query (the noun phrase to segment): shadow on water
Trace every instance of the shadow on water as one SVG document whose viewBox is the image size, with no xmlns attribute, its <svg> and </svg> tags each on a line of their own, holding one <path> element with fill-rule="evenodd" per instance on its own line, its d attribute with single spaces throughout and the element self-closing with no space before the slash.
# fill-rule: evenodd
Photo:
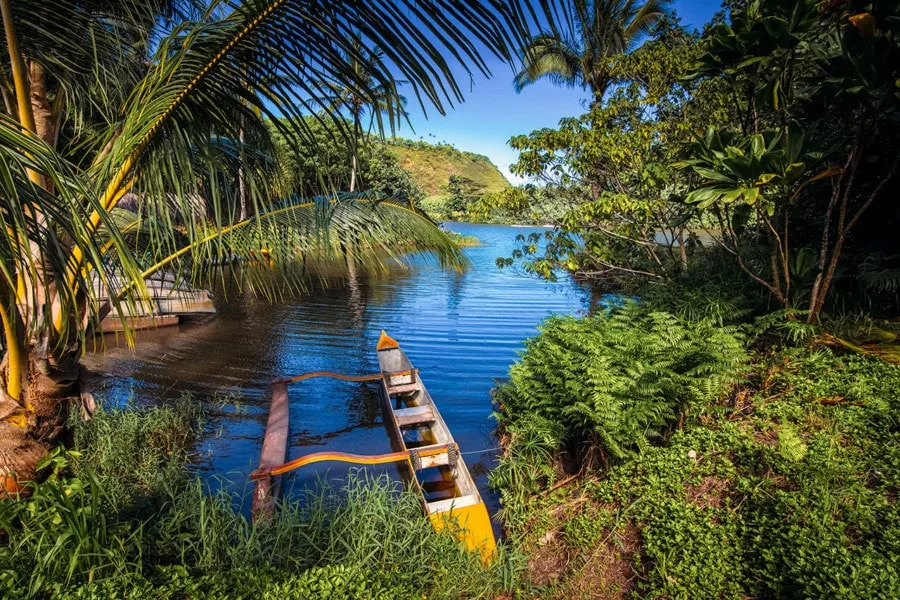
<svg viewBox="0 0 900 600">
<path fill-rule="evenodd" d="M 456 439 L 491 509 L 496 506 L 496 497 L 486 488 L 486 474 L 494 462 L 490 391 L 497 379 L 504 378 L 524 340 L 536 332 L 535 326 L 551 313 L 571 314 L 588 309 L 589 294 L 567 279 L 551 284 L 496 267 L 495 259 L 512 253 L 516 235 L 530 230 L 503 226 L 450 224 L 452 229 L 481 238 L 483 245 L 464 249 L 473 267 L 463 273 L 446 271 L 418 256 L 405 265 L 393 265 L 386 275 L 345 277 L 343 285 L 314 285 L 307 295 L 272 303 L 244 294 L 231 294 L 217 300 L 218 315 L 203 322 L 139 333 L 137 348 L 128 350 L 122 337 L 106 336 L 103 347 L 85 357 L 94 393 L 108 402 L 159 403 L 188 391 L 204 399 L 211 414 L 214 432 L 201 443 L 201 472 L 212 481 L 230 481 L 239 490 L 245 489 L 247 475 L 258 462 L 267 409 L 266 386 L 272 378 L 318 370 L 355 374 L 375 373 L 378 369 L 373 347 L 382 328 L 399 340 L 421 374 Z M 291 458 L 323 450 L 371 454 L 391 451 L 389 441 L 382 425 L 376 386 L 319 378 L 291 386 Z M 347 473 L 346 465 L 322 463 L 294 475 L 293 486 L 306 487 L 325 472 L 334 479 Z M 383 471 L 396 474 L 395 467 L 382 467 Z"/>
</svg>

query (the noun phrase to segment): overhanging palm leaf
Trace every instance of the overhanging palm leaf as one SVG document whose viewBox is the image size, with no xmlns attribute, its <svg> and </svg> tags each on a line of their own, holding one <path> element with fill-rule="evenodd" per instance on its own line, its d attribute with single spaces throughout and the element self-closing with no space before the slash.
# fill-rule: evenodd
<svg viewBox="0 0 900 600">
<path fill-rule="evenodd" d="M 664 14 L 669 0 L 570 0 L 562 3 L 563 17 L 556 19 L 564 26 L 563 30 L 552 29 L 533 38 L 522 48 L 523 66 L 513 82 L 518 91 L 544 77 L 553 83 L 570 87 L 580 86 L 590 90 L 594 96 L 593 103 L 598 102 L 612 82 L 610 61 L 617 55 L 631 51 L 651 33 L 653 27 Z"/>
<path fill-rule="evenodd" d="M 382 271 L 390 263 L 403 263 L 402 256 L 423 251 L 431 254 L 445 267 L 460 269 L 468 264 L 460 249 L 429 220 L 398 202 L 369 193 L 345 193 L 308 199 L 296 197 L 275 204 L 254 218 L 219 229 L 211 221 L 194 242 L 183 236 L 177 237 L 180 247 L 164 256 L 152 241 L 155 231 L 166 227 L 144 214 L 118 209 L 113 213 L 117 229 L 141 260 L 141 280 L 163 270 L 174 273 L 178 281 L 195 286 L 206 285 L 213 277 L 227 275 L 231 284 L 271 299 L 305 290 L 305 283 L 311 276 L 328 274 L 349 260 L 366 271 Z M 130 285 L 116 289 L 110 306 L 102 306 L 91 316 L 96 324 L 111 310 L 123 318 L 136 303 L 147 299 Z M 105 280 L 113 279 L 117 266 L 108 267 Z"/>
<path fill-rule="evenodd" d="M 418 103 L 441 113 L 463 97 L 456 74 L 488 70 L 483 51 L 509 60 L 525 38 L 523 24 L 535 11 L 523 1 L 403 0 L 211 0 L 203 12 L 169 21 L 142 19 L 149 7 L 181 3 L 138 0 L 85 0 L 40 2 L 41 23 L 86 25 L 77 32 L 60 27 L 38 27 L 46 39 L 16 43 L 16 26 L 30 17 L 23 3 L 0 0 L 8 44 L 2 48 L 15 72 L 2 72 L 5 120 L 0 125 L 2 217 L 6 220 L 0 298 L 6 343 L 5 396 L 0 394 L 0 475 L 14 471 L 26 479 L 62 425 L 65 403 L 77 390 L 77 354 L 85 305 L 91 306 L 90 269 L 105 275 L 104 254 L 113 254 L 131 292 L 141 293 L 144 275 L 127 244 L 113 211 L 124 195 L 132 192 L 153 235 L 146 237 L 153 256 L 178 254 L 167 264 L 199 276 L 213 268 L 207 259 L 266 245 L 274 262 L 302 282 L 302 258 L 349 255 L 374 265 L 405 249 L 433 250 L 442 259 L 458 265 L 460 255 L 427 219 L 389 204 L 349 199 L 270 209 L 270 165 L 256 156 L 266 153 L 268 136 L 262 120 L 271 117 L 294 141 L 305 138 L 301 116 L 326 109 L 329 89 L 321 82 L 340 83 L 374 101 L 377 90 L 395 95 L 398 80 L 407 80 Z M 94 77 L 95 88 L 109 85 L 113 93 L 104 93 L 66 75 L 52 48 L 85 39 L 96 20 L 73 17 L 98 15 L 84 7 L 103 4 L 115 8 L 103 14 L 142 23 L 131 38 L 121 36 L 122 48 L 86 44 L 87 73 L 114 73 L 125 64 L 137 70 L 113 83 L 109 77 Z M 50 71 L 42 98 L 88 104 L 63 111 L 65 143 L 36 133 L 27 67 L 36 63 Z M 232 209 L 240 169 L 257 216 L 252 222 L 235 224 Z M 365 80 L 351 65 L 359 57 L 352 40 L 383 53 L 368 62 Z M 269 289 L 247 268 L 244 282 L 261 291 Z M 325 112 L 338 128 L 347 126 L 339 114 Z M 98 34 L 119 29 L 111 24 L 93 28 Z M 90 130 L 79 130 L 76 113 Z M 193 261 L 178 262 L 193 250 Z"/>
<path fill-rule="evenodd" d="M 216 206 L 228 203 L 236 173 L 214 160 L 206 160 L 202 172 L 192 168 L 212 139 L 239 138 L 239 128 L 250 131 L 257 140 L 267 138 L 261 117 L 290 116 L 273 122 L 294 124 L 293 139 L 303 140 L 302 112 L 312 108 L 325 108 L 334 82 L 343 82 L 371 102 L 384 104 L 383 98 L 366 98 L 379 89 L 396 93 L 395 71 L 403 74 L 413 88 L 420 103 L 432 103 L 440 112 L 461 97 L 452 63 L 488 71 L 473 43 L 458 30 L 466 32 L 504 58 L 516 32 L 495 8 L 476 3 L 442 1 L 427 10 L 412 1 L 380 3 L 279 0 L 238 3 L 216 2 L 202 21 L 178 28 L 160 43 L 154 67 L 130 97 L 108 153 L 91 168 L 91 180 L 108 182 L 100 198 L 101 210 L 111 210 L 125 189 L 136 191 L 147 203 L 160 202 L 174 192 L 177 198 L 209 197 Z M 258 178 L 247 185 L 257 213 L 267 204 L 265 178 Z M 367 45 L 379 45 L 383 53 L 360 56 L 359 39 Z M 91 217 L 89 226 L 96 228 L 101 218 L 99 212 Z M 355 66 L 364 59 L 368 65 L 363 73 Z M 334 120 L 338 128 L 347 127 L 341 118 Z M 188 229 L 192 239 L 200 239 L 192 228 Z M 213 17 L 228 8 L 225 18 Z"/>
</svg>

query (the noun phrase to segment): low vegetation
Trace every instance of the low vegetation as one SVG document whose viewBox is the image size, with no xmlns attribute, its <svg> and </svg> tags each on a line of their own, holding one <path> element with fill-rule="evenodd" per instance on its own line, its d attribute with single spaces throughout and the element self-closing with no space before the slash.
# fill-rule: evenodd
<svg viewBox="0 0 900 600">
<path fill-rule="evenodd" d="M 476 247 L 482 245 L 482 241 L 476 236 L 466 235 L 451 230 L 446 232 L 449 238 L 459 247 Z"/>
<path fill-rule="evenodd" d="M 434 534 L 415 495 L 401 490 L 397 482 L 356 473 L 339 488 L 324 484 L 284 503 L 272 523 L 251 524 L 241 499 L 224 492 L 213 493 L 190 472 L 188 451 L 195 444 L 200 416 L 197 402 L 188 395 L 169 407 L 148 409 L 99 410 L 90 422 L 77 425 L 74 449 L 57 451 L 41 465 L 51 473 L 26 500 L 0 500 L 0 527 L 4 532 L 0 549 L 0 593 L 1 597 L 110 599 L 227 598 L 485 598 L 511 588 L 517 576 L 517 563 L 502 551 L 492 566 L 483 565 L 479 557 L 461 550 L 452 536 Z"/>
<path fill-rule="evenodd" d="M 897 504 L 900 435 L 896 389 L 900 382 L 900 366 L 853 352 L 825 330 L 860 333 L 860 323 L 840 322 L 816 329 L 776 313 L 751 320 L 746 309 L 742 324 L 723 323 L 715 310 L 683 311 L 652 295 L 640 305 L 624 305 L 584 319 L 555 318 L 546 323 L 497 391 L 498 415 L 506 450 L 490 480 L 503 494 L 502 516 L 515 548 L 529 556 L 530 583 L 546 598 L 718 598 L 785 597 L 893 598 L 900 594 L 900 510 Z"/>
</svg>

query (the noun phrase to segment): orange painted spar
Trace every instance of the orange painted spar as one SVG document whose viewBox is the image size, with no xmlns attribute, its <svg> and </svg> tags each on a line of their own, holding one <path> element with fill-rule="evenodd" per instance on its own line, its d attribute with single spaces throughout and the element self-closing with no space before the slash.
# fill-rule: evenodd
<svg viewBox="0 0 900 600">
<path fill-rule="evenodd" d="M 263 469 L 258 469 L 250 475 L 251 480 L 258 480 L 264 478 L 283 474 L 307 465 L 319 462 L 330 461 L 344 462 L 369 465 L 380 464 L 387 464 L 397 462 L 409 462 L 414 454 L 420 457 L 427 457 L 440 455 L 449 449 L 450 445 L 442 445 L 417 452 L 409 450 L 378 455 L 362 455 L 339 452 L 320 452 L 307 455 L 273 468 Z"/>
<path fill-rule="evenodd" d="M 379 380 L 384 379 L 381 373 L 358 376 L 354 376 L 325 371 L 315 371 L 291 377 L 272 380 L 272 384 L 280 383 L 284 384 L 289 383 L 294 383 L 308 379 L 319 377 L 326 377 L 355 382 L 361 382 Z M 399 375 L 410 375 L 418 372 L 418 368 L 413 370 L 396 374 Z"/>
</svg>

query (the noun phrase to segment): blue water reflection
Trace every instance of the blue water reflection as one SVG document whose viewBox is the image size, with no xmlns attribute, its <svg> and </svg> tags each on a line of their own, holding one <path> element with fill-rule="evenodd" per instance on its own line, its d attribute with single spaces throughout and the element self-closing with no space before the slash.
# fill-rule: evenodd
<svg viewBox="0 0 900 600">
<path fill-rule="evenodd" d="M 516 235 L 545 230 L 456 223 L 448 228 L 481 238 L 485 245 L 464 249 L 473 267 L 463 273 L 444 271 L 428 260 L 415 259 L 410 266 L 393 268 L 387 276 L 319 289 L 307 297 L 285 300 L 275 304 L 238 295 L 219 302 L 219 314 L 208 322 L 143 333 L 134 352 L 108 336 L 105 351 L 88 354 L 85 363 L 94 374 L 92 383 L 108 401 L 158 402 L 187 390 L 202 396 L 210 408 L 214 433 L 205 437 L 199 449 L 201 472 L 210 478 L 223 477 L 241 489 L 258 461 L 267 407 L 265 388 L 271 378 L 317 370 L 359 374 L 378 371 L 373 348 L 382 328 L 401 342 L 441 410 L 490 505 L 497 499 L 486 491 L 486 474 L 494 459 L 490 391 L 498 378 L 504 378 L 524 340 L 535 333 L 535 326 L 551 313 L 573 314 L 588 309 L 589 293 L 568 279 L 549 284 L 514 270 L 498 270 L 495 259 L 511 255 Z M 364 453 L 389 452 L 391 447 L 381 423 L 375 386 L 320 378 L 291 387 L 291 457 L 324 450 Z M 306 485 L 326 470 L 337 478 L 347 471 L 343 465 L 321 464 L 297 474 L 293 485 Z"/>
</svg>

